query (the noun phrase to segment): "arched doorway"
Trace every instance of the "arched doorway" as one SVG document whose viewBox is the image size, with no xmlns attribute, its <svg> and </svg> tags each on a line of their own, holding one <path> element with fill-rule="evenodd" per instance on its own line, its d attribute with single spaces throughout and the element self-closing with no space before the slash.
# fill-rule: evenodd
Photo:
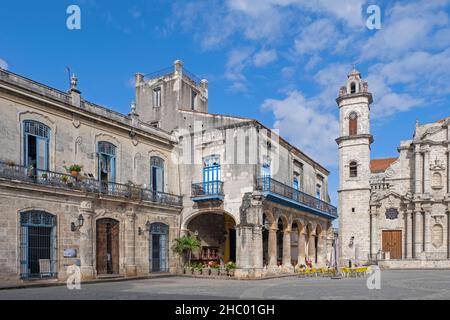
<svg viewBox="0 0 450 320">
<path fill-rule="evenodd" d="M 194 252 L 192 258 L 194 262 L 207 263 L 213 262 L 218 263 L 226 263 L 230 261 L 236 262 L 236 223 L 232 216 L 222 212 L 205 212 L 193 217 L 187 224 L 187 229 L 190 234 L 197 237 L 201 242 L 201 248 L 198 252 Z"/>
<path fill-rule="evenodd" d="M 21 212 L 20 217 L 20 277 L 24 279 L 29 278 L 56 277 L 56 216 L 44 211 L 32 210 L 34 211 Z"/>
<path fill-rule="evenodd" d="M 165 224 L 161 223 L 153 223 L 150 225 L 149 244 L 149 262 L 150 272 L 169 272 L 169 226 Z"/>
<path fill-rule="evenodd" d="M 103 218 L 96 221 L 96 266 L 98 275 L 111 274 L 119 274 L 119 235 L 120 225 L 118 221 L 110 218 Z"/>
</svg>

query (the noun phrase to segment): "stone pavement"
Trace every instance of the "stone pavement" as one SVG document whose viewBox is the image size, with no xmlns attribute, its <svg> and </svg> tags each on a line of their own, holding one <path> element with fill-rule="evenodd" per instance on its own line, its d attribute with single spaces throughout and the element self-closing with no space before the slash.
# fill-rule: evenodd
<svg viewBox="0 0 450 320">
<path fill-rule="evenodd" d="M 390 270 L 381 272 L 381 290 L 369 290 L 366 285 L 366 278 L 347 278 L 341 279 L 319 278 L 298 278 L 294 277 L 253 281 L 240 281 L 220 280 L 180 277 L 173 277 L 135 280 L 115 282 L 82 284 L 81 290 L 69 290 L 64 286 L 56 286 L 41 288 L 28 288 L 22 289 L 0 290 L 0 299 L 153 299 L 193 300 L 238 299 L 296 299 L 300 300 L 317 299 L 348 299 L 352 300 L 369 299 L 450 299 L 450 270 Z"/>
</svg>

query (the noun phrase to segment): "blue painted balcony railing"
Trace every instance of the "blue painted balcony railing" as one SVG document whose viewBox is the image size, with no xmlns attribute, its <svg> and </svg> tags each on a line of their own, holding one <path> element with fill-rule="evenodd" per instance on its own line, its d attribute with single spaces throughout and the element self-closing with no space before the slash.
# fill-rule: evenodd
<svg viewBox="0 0 450 320">
<path fill-rule="evenodd" d="M 337 212 L 337 208 L 328 203 L 323 201 L 303 192 L 297 190 L 270 177 L 257 178 L 257 189 L 262 191 L 269 200 L 276 202 L 324 217 L 334 219 L 338 217 Z"/>
<path fill-rule="evenodd" d="M 163 204 L 175 206 L 182 206 L 182 197 L 166 193 L 153 191 L 135 186 L 126 184 L 121 184 L 113 182 L 100 181 L 89 177 L 81 176 L 75 177 L 69 174 L 37 169 L 29 169 L 23 166 L 19 166 L 11 163 L 0 162 L 0 178 L 11 180 L 17 180 L 30 183 L 66 189 L 75 190 L 102 195 L 125 198 L 132 200 L 153 202 Z"/>
<path fill-rule="evenodd" d="M 218 200 L 223 200 L 224 196 L 223 187 L 223 181 L 210 181 L 208 182 L 198 183 L 192 184 L 192 195 L 191 197 L 193 201 L 197 201 Z"/>
</svg>

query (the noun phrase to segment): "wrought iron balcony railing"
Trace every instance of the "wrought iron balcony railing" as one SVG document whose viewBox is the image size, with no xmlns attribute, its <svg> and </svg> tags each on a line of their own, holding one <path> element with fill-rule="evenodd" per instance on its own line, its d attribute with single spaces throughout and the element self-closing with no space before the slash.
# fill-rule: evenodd
<svg viewBox="0 0 450 320">
<path fill-rule="evenodd" d="M 208 181 L 210 182 L 205 182 L 192 184 L 192 197 L 195 202 L 196 198 L 197 200 L 212 199 L 223 199 L 224 195 L 223 188 L 223 182 L 221 181 Z"/>
<path fill-rule="evenodd" d="M 289 186 L 271 178 L 272 177 L 263 177 L 257 179 L 257 189 L 266 192 L 280 196 L 286 198 L 299 204 L 307 207 L 313 212 L 322 212 L 332 217 L 337 218 L 337 208 L 328 203 L 303 192 L 295 189 Z"/>
<path fill-rule="evenodd" d="M 121 184 L 113 182 L 100 181 L 92 178 L 81 176 L 76 177 L 69 174 L 37 169 L 29 169 L 23 166 L 16 165 L 11 163 L 0 162 L 0 178 L 11 180 L 16 180 L 36 184 L 66 189 L 75 190 L 102 195 L 125 198 L 132 200 L 153 202 L 158 203 L 176 206 L 182 206 L 182 197 L 162 192 L 158 192 L 127 184 Z"/>
</svg>

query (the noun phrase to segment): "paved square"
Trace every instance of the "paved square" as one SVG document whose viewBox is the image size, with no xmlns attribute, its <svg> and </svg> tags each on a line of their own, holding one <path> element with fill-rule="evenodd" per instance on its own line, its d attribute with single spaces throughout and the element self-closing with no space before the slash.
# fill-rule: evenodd
<svg viewBox="0 0 450 320">
<path fill-rule="evenodd" d="M 176 300 L 185 299 L 189 300 L 208 299 L 296 299 L 300 300 L 315 299 L 450 299 L 450 270 L 442 270 L 398 271 L 382 271 L 381 276 L 381 290 L 371 290 L 367 289 L 365 278 L 334 279 L 324 278 L 302 278 L 292 277 L 266 280 L 248 281 L 202 279 L 183 277 L 172 277 L 155 279 L 89 284 L 82 285 L 81 290 L 69 290 L 64 286 L 7 290 L 0 290 L 0 299 L 143 299 L 172 299 Z"/>
</svg>

